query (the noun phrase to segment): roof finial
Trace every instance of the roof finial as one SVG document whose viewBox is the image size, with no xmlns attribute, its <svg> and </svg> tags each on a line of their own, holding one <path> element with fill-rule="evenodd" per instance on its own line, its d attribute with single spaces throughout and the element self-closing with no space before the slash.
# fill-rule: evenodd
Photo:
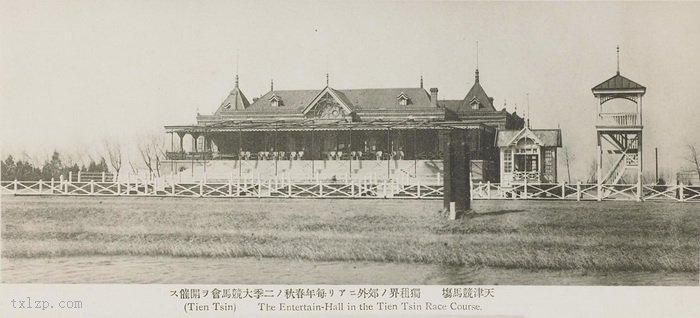
<svg viewBox="0 0 700 318">
<path fill-rule="evenodd" d="M 420 78 L 420 88 L 423 88 L 424 87 L 423 82 L 423 76 L 421 73 Z"/>
<path fill-rule="evenodd" d="M 527 127 L 529 130 L 530 126 L 530 106 L 529 97 L 529 93 L 526 93 L 527 107 Z"/>
<path fill-rule="evenodd" d="M 271 79 L 270 84 L 270 91 L 274 91 L 274 84 L 273 79 Z"/>
<path fill-rule="evenodd" d="M 329 86 L 329 74 L 330 73 L 326 72 L 326 86 Z"/>
<path fill-rule="evenodd" d="M 620 72 L 620 62 L 619 58 L 620 52 L 620 48 L 618 44 L 617 49 L 617 73 L 619 76 Z"/>
<path fill-rule="evenodd" d="M 479 51 L 478 46 L 478 41 L 476 41 L 476 65 L 475 78 L 475 82 L 479 83 L 479 74 L 478 59 L 478 55 Z"/>
<path fill-rule="evenodd" d="M 239 85 L 239 75 L 238 77 L 239 71 L 239 53 L 237 49 L 236 60 L 236 68 L 235 83 L 235 87 L 238 87 Z"/>
</svg>

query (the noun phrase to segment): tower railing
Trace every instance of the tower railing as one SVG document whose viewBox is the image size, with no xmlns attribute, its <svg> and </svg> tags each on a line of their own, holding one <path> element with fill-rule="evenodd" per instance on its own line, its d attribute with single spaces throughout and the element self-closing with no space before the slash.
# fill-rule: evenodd
<svg viewBox="0 0 700 318">
<path fill-rule="evenodd" d="M 637 113 L 599 113 L 598 120 L 598 125 L 603 126 L 635 126 L 639 125 Z"/>
</svg>

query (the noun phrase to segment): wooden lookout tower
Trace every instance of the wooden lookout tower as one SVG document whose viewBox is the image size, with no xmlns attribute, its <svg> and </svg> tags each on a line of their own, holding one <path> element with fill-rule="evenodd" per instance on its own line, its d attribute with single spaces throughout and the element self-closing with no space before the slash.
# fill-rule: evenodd
<svg viewBox="0 0 700 318">
<path fill-rule="evenodd" d="M 592 92 L 597 100 L 597 120 L 596 124 L 597 138 L 597 169 L 596 179 L 598 184 L 612 184 L 631 183 L 641 180 L 642 174 L 642 98 L 646 91 L 645 87 L 621 75 L 619 69 L 619 47 L 617 47 L 618 61 L 617 73 L 609 79 L 592 88 Z"/>
</svg>

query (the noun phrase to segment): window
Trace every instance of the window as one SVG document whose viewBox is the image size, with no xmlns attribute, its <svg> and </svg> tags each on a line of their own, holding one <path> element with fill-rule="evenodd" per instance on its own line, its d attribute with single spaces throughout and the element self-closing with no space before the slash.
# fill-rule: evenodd
<svg viewBox="0 0 700 318">
<path fill-rule="evenodd" d="M 273 94 L 273 95 L 269 100 L 271 104 L 272 107 L 278 107 L 283 105 L 282 100 L 280 97 L 275 94 Z"/>
<path fill-rule="evenodd" d="M 479 100 L 475 97 L 471 100 L 470 104 L 473 110 L 476 110 L 480 109 L 480 104 Z"/>
<path fill-rule="evenodd" d="M 401 106 L 406 106 L 408 105 L 410 100 L 408 96 L 403 92 L 402 92 L 397 96 L 398 104 Z"/>
<path fill-rule="evenodd" d="M 503 162 L 504 172 L 507 173 L 511 173 L 512 171 L 513 166 L 512 157 L 512 152 L 510 149 L 506 149 L 503 153 Z"/>
</svg>

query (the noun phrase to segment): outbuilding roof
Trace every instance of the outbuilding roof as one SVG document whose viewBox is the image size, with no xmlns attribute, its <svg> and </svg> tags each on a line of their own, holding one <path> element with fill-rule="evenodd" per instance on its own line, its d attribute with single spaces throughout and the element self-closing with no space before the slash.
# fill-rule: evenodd
<svg viewBox="0 0 700 318">
<path fill-rule="evenodd" d="M 561 133 L 561 129 L 530 129 L 526 127 L 521 130 L 508 130 L 498 131 L 497 136 L 497 147 L 506 147 L 511 145 L 519 139 L 530 134 L 536 138 L 541 144 L 541 146 L 548 147 L 562 147 Z"/>
</svg>

